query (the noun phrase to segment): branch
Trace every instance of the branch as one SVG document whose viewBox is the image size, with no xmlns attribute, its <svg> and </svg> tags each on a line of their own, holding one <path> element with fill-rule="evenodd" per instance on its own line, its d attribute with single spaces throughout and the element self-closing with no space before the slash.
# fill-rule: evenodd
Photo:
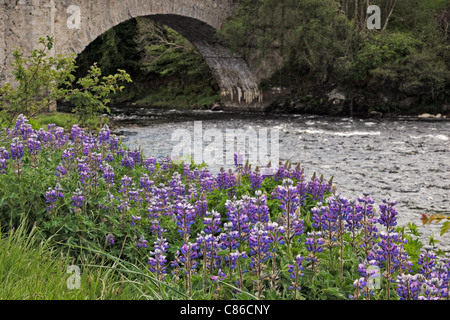
<svg viewBox="0 0 450 320">
<path fill-rule="evenodd" d="M 381 33 L 383 33 L 383 32 L 387 26 L 388 24 L 388 22 L 396 4 L 396 0 L 394 0 L 394 3 L 393 3 L 389 13 L 386 18 L 385 22 L 381 30 Z"/>
</svg>

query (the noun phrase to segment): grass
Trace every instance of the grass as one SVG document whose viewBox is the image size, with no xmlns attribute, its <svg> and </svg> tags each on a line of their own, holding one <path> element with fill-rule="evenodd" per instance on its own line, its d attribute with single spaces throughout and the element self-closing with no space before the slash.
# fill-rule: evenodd
<svg viewBox="0 0 450 320">
<path fill-rule="evenodd" d="M 77 115 L 70 113 L 64 113 L 54 111 L 56 112 L 47 112 L 38 114 L 34 118 L 29 120 L 29 122 L 33 127 L 36 131 L 42 127 L 46 129 L 49 124 L 54 124 L 58 126 L 62 127 L 67 130 L 71 130 L 72 126 L 79 123 Z M 99 116 L 89 118 L 83 126 L 87 127 L 90 129 L 96 129 L 100 128 L 103 124 L 107 122 L 107 119 Z"/>
<path fill-rule="evenodd" d="M 427 9 L 436 10 L 442 9 L 449 8 L 449 4 L 448 0 L 426 0 L 428 1 L 423 1 L 423 7 Z"/>
<path fill-rule="evenodd" d="M 184 94 L 180 95 L 172 95 L 165 92 L 149 93 L 144 97 L 135 102 L 139 105 L 144 105 L 160 107 L 164 107 L 166 106 L 174 108 L 186 109 L 190 109 L 193 107 L 203 107 L 210 106 L 217 102 L 220 102 L 221 99 L 220 94 L 212 95 L 205 94 L 205 95 Z"/>
<path fill-rule="evenodd" d="M 131 280 L 117 270 L 121 265 L 108 263 L 107 259 L 102 259 L 101 263 L 91 264 L 95 261 L 84 261 L 75 263 L 62 252 L 56 252 L 51 239 L 38 243 L 36 235 L 39 231 L 35 227 L 29 234 L 21 227 L 6 234 L 1 234 L 0 245 L 0 300 L 133 300 L 155 298 L 144 293 L 145 281 L 136 282 Z M 73 265 L 79 267 L 79 273 L 68 268 Z"/>
</svg>

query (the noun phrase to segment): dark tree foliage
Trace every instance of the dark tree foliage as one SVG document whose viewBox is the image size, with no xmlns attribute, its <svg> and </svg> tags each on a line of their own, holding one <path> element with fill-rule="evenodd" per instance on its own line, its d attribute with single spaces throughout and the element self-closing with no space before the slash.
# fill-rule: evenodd
<svg viewBox="0 0 450 320">
<path fill-rule="evenodd" d="M 269 85 L 277 85 L 282 84 L 288 87 L 300 88 L 302 82 L 309 81 L 317 87 L 329 83 L 336 83 L 349 94 L 359 91 L 372 96 L 379 92 L 388 92 L 403 97 L 412 97 L 421 104 L 440 104 L 448 102 L 450 84 L 449 33 L 449 1 L 434 0 L 430 1 L 408 0 L 382 0 L 376 3 L 380 8 L 380 29 L 368 29 L 366 25 L 367 18 L 372 15 L 367 12 L 368 0 L 244 0 L 234 16 L 226 22 L 218 33 L 221 39 L 231 48 L 242 53 L 257 66 L 267 65 L 267 60 L 282 60 L 278 67 L 274 70 L 272 78 L 263 81 Z"/>
<path fill-rule="evenodd" d="M 144 104 L 157 105 L 196 105 L 207 104 L 218 99 L 218 86 L 216 80 L 209 67 L 192 44 L 174 30 L 143 17 L 126 21 L 107 31 L 90 44 L 76 59 L 79 66 L 76 76 L 81 78 L 86 73 L 88 66 L 95 61 L 106 75 L 118 68 L 126 70 L 131 76 L 134 82 L 114 98 L 113 102 L 118 103 L 129 101 L 137 101 Z"/>
</svg>

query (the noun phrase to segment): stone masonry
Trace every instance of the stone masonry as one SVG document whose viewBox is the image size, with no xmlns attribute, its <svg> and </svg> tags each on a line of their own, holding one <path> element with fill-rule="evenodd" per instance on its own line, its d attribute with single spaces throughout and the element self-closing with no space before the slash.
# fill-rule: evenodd
<svg viewBox="0 0 450 320">
<path fill-rule="evenodd" d="M 142 16 L 157 20 L 173 28 L 182 34 L 195 45 L 215 74 L 221 89 L 223 104 L 228 107 L 243 109 L 259 109 L 262 104 L 262 94 L 258 88 L 257 81 L 249 67 L 241 57 L 234 55 L 226 48 L 218 42 L 213 33 L 232 14 L 241 0 L 95 0 L 0 0 L 0 86 L 8 82 L 15 84 L 11 74 L 12 50 L 16 47 L 22 47 L 25 53 L 38 47 L 39 38 L 52 35 L 56 41 L 51 55 L 79 54 L 97 37 L 109 29 L 129 19 Z"/>
</svg>

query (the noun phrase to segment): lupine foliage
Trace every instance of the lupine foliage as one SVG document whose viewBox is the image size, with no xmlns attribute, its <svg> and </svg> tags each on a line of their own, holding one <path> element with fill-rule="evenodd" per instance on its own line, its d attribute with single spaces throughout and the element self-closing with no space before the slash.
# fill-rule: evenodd
<svg viewBox="0 0 450 320">
<path fill-rule="evenodd" d="M 293 166 L 288 162 L 280 164 L 275 176 L 263 176 L 259 170 L 242 164 L 214 175 L 200 164 L 172 162 L 170 158 L 146 158 L 139 149 L 129 149 L 105 126 L 97 135 L 85 132 L 76 124 L 69 133 L 51 124 L 47 129 L 33 130 L 24 116 L 18 116 L 15 127 L 3 131 L 0 138 L 0 221 L 3 232 L 16 226 L 25 218 L 31 228 L 34 224 L 43 237 L 52 237 L 58 248 L 80 259 L 90 251 L 79 248 L 97 248 L 106 253 L 140 265 L 145 272 L 157 282 L 157 290 L 164 290 L 164 284 L 176 286 L 190 298 L 242 299 L 250 297 L 261 299 L 448 299 L 450 257 L 418 242 L 413 224 L 407 229 L 397 227 L 395 201 L 386 198 L 377 207 L 367 191 L 354 201 L 341 196 L 331 182 L 315 174 L 308 181 L 300 165 Z"/>
</svg>

